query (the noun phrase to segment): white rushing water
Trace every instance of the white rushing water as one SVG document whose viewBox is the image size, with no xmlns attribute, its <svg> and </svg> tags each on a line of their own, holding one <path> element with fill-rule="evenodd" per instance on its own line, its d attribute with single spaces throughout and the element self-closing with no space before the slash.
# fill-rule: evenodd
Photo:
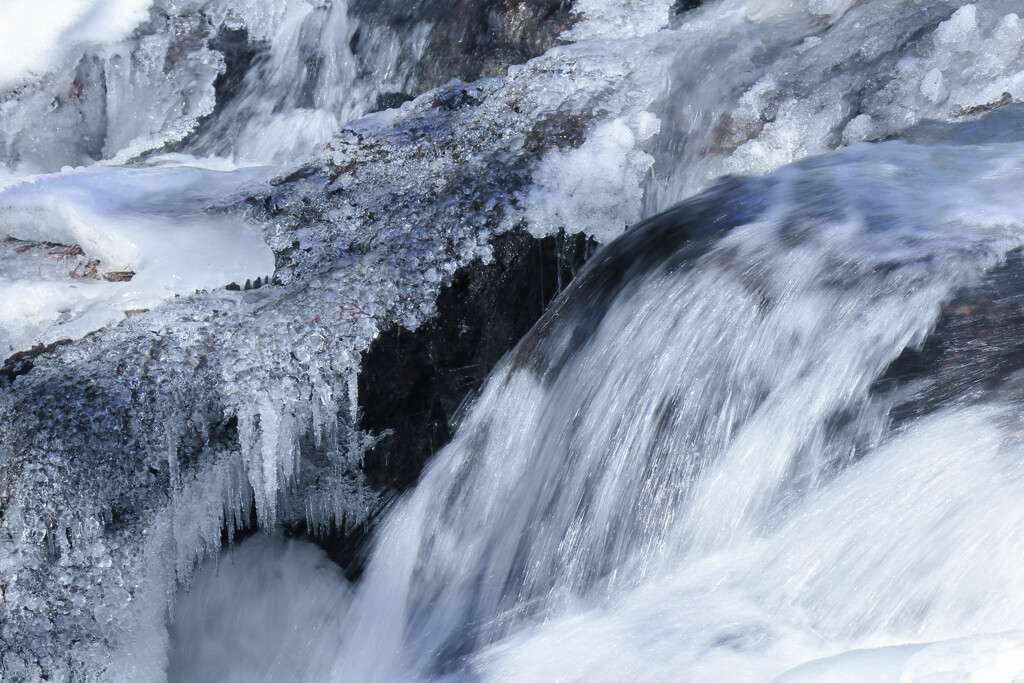
<svg viewBox="0 0 1024 683">
<path fill-rule="evenodd" d="M 961 369 L 957 356 L 911 380 L 879 381 L 906 350 L 921 349 L 955 294 L 982 284 L 1024 247 L 1024 7 L 1014 0 L 808 0 L 804 2 L 720 0 L 678 15 L 668 0 L 580 0 L 564 45 L 472 93 L 513 92 L 516 122 L 563 109 L 586 127 L 585 140 L 543 146 L 523 184 L 485 201 L 506 205 L 502 228 L 523 225 L 535 235 L 583 231 L 607 244 L 529 334 L 498 366 L 449 443 L 378 523 L 363 575 L 352 583 L 311 544 L 257 534 L 190 570 L 255 508 L 258 522 L 272 528 L 300 471 L 301 440 L 315 441 L 330 462 L 359 462 L 366 445 L 337 418 L 356 418 L 355 363 L 347 348 L 319 367 L 311 391 L 289 363 L 311 362 L 334 341 L 307 299 L 322 293 L 335 323 L 355 321 L 360 340 L 376 334 L 371 311 L 355 310 L 337 282 L 391 276 L 386 246 L 369 262 L 338 253 L 322 226 L 300 226 L 295 244 L 333 263 L 298 266 L 288 277 L 311 277 L 310 288 L 244 294 L 180 316 L 186 327 L 237 308 L 274 333 L 279 346 L 236 341 L 239 361 L 205 385 L 228 397 L 216 419 L 235 419 L 241 468 L 214 461 L 208 481 L 178 461 L 178 438 L 195 430 L 209 447 L 212 418 L 171 405 L 163 416 L 173 501 L 150 527 L 173 538 L 150 536 L 151 586 L 76 588 L 103 580 L 74 565 L 104 554 L 69 534 L 59 578 L 75 588 L 74 628 L 99 628 L 119 659 L 105 674 L 181 681 L 604 680 L 853 681 L 1024 681 L 1024 458 L 1019 367 L 992 369 L 990 382 L 927 404 L 927 392 Z M 33 12 L 0 3 L 0 49 L 18 53 L 0 66 L 0 216 L 0 261 L 0 356 L 92 332 L 193 293 L 268 277 L 292 243 L 279 224 L 257 225 L 226 208 L 309 157 L 342 159 L 366 131 L 393 130 L 394 183 L 383 194 L 419 183 L 420 167 L 398 153 L 430 129 L 410 106 L 359 120 L 381 92 L 404 91 L 398 52 L 422 50 L 425 25 L 410 39 L 365 46 L 372 69 L 351 53 L 358 27 L 343 2 L 179 0 L 105 3 L 67 0 Z M 242 31 L 253 53 L 232 97 L 218 101 L 218 80 L 228 69 L 217 35 Z M 334 227 L 351 225 L 344 192 L 366 191 L 356 170 L 331 177 Z M 4 577 L 36 570 L 28 524 L 0 564 Z M 306 502 L 309 527 L 328 527 L 345 507 Z M 41 601 L 11 579 L 2 599 L 31 614 Z M 27 654 L 0 652 L 12 681 L 33 666 Z M 499 163 L 526 149 L 527 126 L 493 156 Z M 131 611 L 146 632 L 123 639 L 118 621 Z M 435 287 L 442 277 L 424 245 L 422 275 Z M 981 328 L 958 349 L 985 351 L 988 331 Z M 413 102 L 419 109 L 455 107 L 445 94 Z M 182 582 L 165 624 L 162 601 L 177 577 Z M 284 366 L 272 385 L 260 371 L 268 358 Z M 465 253 L 489 253 L 453 229 Z M 102 663 L 108 652 L 98 646 L 79 660 Z M 373 241 L 338 228 L 337 242 Z M 594 91 L 606 95 L 597 111 L 585 111 Z M 451 152 L 486 157 L 479 144 Z M 438 178 L 451 159 L 437 154 Z"/>
<path fill-rule="evenodd" d="M 345 605 L 344 625 L 304 631 L 334 653 L 307 680 L 403 680 L 451 676 L 502 680 L 879 680 L 1013 680 L 1024 674 L 1022 571 L 1024 463 L 1017 401 L 999 397 L 942 409 L 892 430 L 887 414 L 897 397 L 871 387 L 905 347 L 920 345 L 953 292 L 978 280 L 1024 242 L 1024 151 L 1018 110 L 1009 110 L 972 125 L 920 129 L 906 142 L 860 145 L 784 169 L 762 180 L 728 184 L 609 245 L 495 374 L 453 440 L 380 529 L 368 567 L 349 603 L 344 583 L 330 594 Z M 716 218 L 733 229 L 705 244 L 687 244 L 682 234 Z M 223 628 L 181 634 L 182 648 L 240 634 Z M 250 581 L 255 565 L 221 563 L 220 582 Z M 242 635 L 277 647 L 260 624 Z"/>
</svg>

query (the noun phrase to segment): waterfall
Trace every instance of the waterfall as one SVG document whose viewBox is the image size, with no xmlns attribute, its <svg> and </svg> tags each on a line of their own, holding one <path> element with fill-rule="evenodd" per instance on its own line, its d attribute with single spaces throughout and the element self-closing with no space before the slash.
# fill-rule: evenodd
<svg viewBox="0 0 1024 683">
<path fill-rule="evenodd" d="M 339 656 L 310 679 L 403 680 L 438 676 L 601 680 L 674 678 L 763 680 L 805 660 L 859 648 L 922 643 L 912 649 L 866 655 L 889 681 L 909 666 L 942 666 L 951 646 L 922 644 L 1024 628 L 1014 587 L 1022 578 L 1016 558 L 1024 470 L 1012 398 L 995 394 L 953 402 L 896 429 L 888 414 L 906 393 L 878 390 L 878 381 L 905 349 L 920 348 L 953 292 L 975 285 L 1024 243 L 1019 184 L 1024 178 L 1020 109 L 990 114 L 983 129 L 955 124 L 908 134 L 906 141 L 861 145 L 794 165 L 758 180 L 729 181 L 639 226 L 607 245 L 495 373 L 453 440 L 379 530 L 370 563 L 346 609 Z M 969 667 L 989 665 L 991 642 L 979 640 Z M 1017 635 L 995 640 L 1018 648 Z M 323 627 L 323 639 L 339 638 L 336 630 Z"/>
<path fill-rule="evenodd" d="M 1024 28 L 1014 0 L 810 0 L 806 2 L 578 0 L 551 50 L 490 77 L 417 91 L 444 63 L 431 36 L 454 10 L 519 37 L 565 8 L 538 0 L 502 8 L 470 0 L 444 12 L 430 2 L 382 3 L 378 25 L 357 1 L 125 0 L 114 4 L 68 1 L 51 17 L 0 7 L 19 57 L 0 66 L 0 351 L 0 587 L 0 677 L 15 680 L 782 680 L 1013 680 L 1024 675 L 1022 399 L 1018 331 L 1024 219 Z M 390 491 L 365 475 L 382 438 L 360 426 L 361 356 L 385 333 L 420 327 L 437 313 L 438 294 L 466 270 L 494 259 L 494 238 L 512 230 L 536 237 L 584 235 L 603 244 L 461 409 L 452 440 L 432 456 L 411 491 Z M 324 553 L 333 532 L 365 555 L 343 571 Z M 357 549 L 348 533 L 373 517 L 368 546 Z M 487 58 L 520 52 L 503 42 Z"/>
</svg>

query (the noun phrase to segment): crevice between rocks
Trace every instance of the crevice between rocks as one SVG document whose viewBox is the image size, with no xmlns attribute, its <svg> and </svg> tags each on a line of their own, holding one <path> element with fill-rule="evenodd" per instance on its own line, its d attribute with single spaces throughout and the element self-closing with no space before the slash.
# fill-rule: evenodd
<svg viewBox="0 0 1024 683">
<path fill-rule="evenodd" d="M 415 484 L 428 460 L 450 441 L 461 415 L 475 397 L 497 363 L 524 336 L 597 248 L 597 243 L 581 234 L 571 235 L 560 234 L 539 239 L 518 228 L 493 239 L 493 259 L 487 264 L 477 261 L 462 268 L 437 298 L 437 314 L 413 331 L 400 326 L 387 328 L 363 354 L 359 382 L 360 429 L 380 435 L 376 447 L 366 454 L 363 468 L 369 485 L 390 500 Z M 361 572 L 366 542 L 374 527 L 373 520 L 357 528 L 313 539 L 354 579 Z M 290 534 L 308 536 L 304 530 L 291 529 Z"/>
</svg>

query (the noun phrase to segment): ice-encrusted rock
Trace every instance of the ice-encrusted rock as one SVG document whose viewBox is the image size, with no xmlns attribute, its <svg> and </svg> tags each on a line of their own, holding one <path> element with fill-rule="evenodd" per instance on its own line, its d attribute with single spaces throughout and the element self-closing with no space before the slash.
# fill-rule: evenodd
<svg viewBox="0 0 1024 683">
<path fill-rule="evenodd" d="M 463 265 L 490 258 L 493 234 L 511 227 L 508 216 L 547 147 L 580 145 L 591 126 L 604 117 L 635 117 L 648 102 L 624 85 L 657 73 L 660 55 L 623 42 L 561 48 L 502 78 L 442 87 L 395 111 L 364 120 L 322 149 L 310 162 L 272 182 L 264 191 L 210 210 L 247 214 L 277 254 L 277 273 L 269 287 L 204 292 L 177 299 L 67 345 L 56 346 L 7 366 L 0 406 L 0 574 L 4 588 L 0 611 L 3 669 L 10 679 L 158 679 L 165 661 L 165 611 L 176 581 L 186 581 L 196 559 L 221 547 L 222 535 L 248 523 L 251 510 L 262 527 L 303 519 L 312 528 L 358 523 L 373 508 L 373 492 L 363 484 L 359 461 L 374 439 L 359 429 L 356 392 L 359 354 L 383 327 L 398 324 L 414 328 L 433 313 L 438 292 Z"/>
</svg>

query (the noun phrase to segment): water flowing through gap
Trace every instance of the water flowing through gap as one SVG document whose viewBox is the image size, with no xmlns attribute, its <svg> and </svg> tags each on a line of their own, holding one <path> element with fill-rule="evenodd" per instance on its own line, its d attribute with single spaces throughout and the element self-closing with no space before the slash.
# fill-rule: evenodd
<svg viewBox="0 0 1024 683">
<path fill-rule="evenodd" d="M 4 608 L 12 615 L 2 665 L 14 680 L 52 675 L 185 681 L 322 680 L 1018 680 L 1024 676 L 1022 361 L 1019 339 L 1024 305 L 1024 26 L 1014 2 L 929 2 L 687 3 L 578 0 L 556 46 L 500 77 L 444 85 L 394 109 L 367 115 L 379 102 L 423 84 L 445 13 L 401 29 L 375 24 L 342 3 L 167 4 L 132 26 L 81 29 L 90 51 L 68 57 L 52 46 L 0 76 L 29 83 L 2 102 L 0 224 L 14 239 L 0 283 L 11 292 L 0 315 L 0 340 L 15 352 L 40 344 L 27 367 L 10 365 L 4 447 Z M 358 358 L 391 322 L 415 329 L 444 307 L 434 302 L 476 259 L 493 260 L 495 236 L 514 229 L 538 236 L 584 234 L 604 243 L 462 409 L 450 441 L 375 521 L 363 568 L 347 575 L 310 541 L 281 538 L 281 527 L 325 531 L 382 508 L 366 472 L 387 472 L 380 434 L 362 431 Z M 53 394 L 59 370 L 102 379 L 77 402 L 98 427 L 42 445 L 47 427 L 17 411 L 16 400 Z M 145 464 L 108 494 L 63 473 L 74 466 L 122 477 L 111 443 Z M 51 452 L 69 491 L 89 505 L 40 503 L 50 480 L 24 474 Z M 94 371 L 117 346 L 142 349 L 144 373 Z M 127 112 L 115 93 L 131 85 L 159 116 Z M 77 642 L 69 663 L 42 651 L 68 633 Z M 535 2 L 525 19 L 564 21 L 553 5 Z M 48 81 L 79 83 L 53 107 Z M 223 531 L 265 530 L 221 549 Z M 131 561 L 134 532 L 150 537 Z M 208 263 L 189 257 L 198 242 Z"/>
</svg>

